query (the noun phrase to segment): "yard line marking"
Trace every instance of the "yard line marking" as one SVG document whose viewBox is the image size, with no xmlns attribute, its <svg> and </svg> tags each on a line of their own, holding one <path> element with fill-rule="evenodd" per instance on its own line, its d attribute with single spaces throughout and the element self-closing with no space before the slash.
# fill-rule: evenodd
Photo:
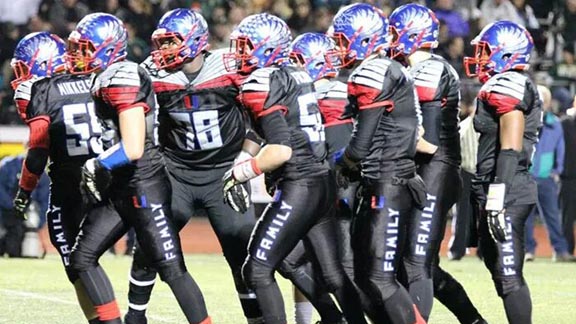
<svg viewBox="0 0 576 324">
<path fill-rule="evenodd" d="M 10 296 L 23 297 L 53 302 L 62 304 L 78 306 L 79 305 L 75 302 L 54 297 L 51 297 L 44 295 L 36 293 L 17 290 L 5 289 L 0 289 L 0 292 Z M 153 320 L 165 323 L 178 323 L 178 322 L 161 317 L 147 314 L 148 318 Z"/>
</svg>

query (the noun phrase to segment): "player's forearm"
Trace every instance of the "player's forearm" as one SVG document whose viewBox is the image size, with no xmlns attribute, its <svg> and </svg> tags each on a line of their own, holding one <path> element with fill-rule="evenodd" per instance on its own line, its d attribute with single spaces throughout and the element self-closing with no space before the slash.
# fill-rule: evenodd
<svg viewBox="0 0 576 324">
<path fill-rule="evenodd" d="M 19 182 L 19 187 L 31 193 L 35 189 L 41 176 L 45 169 L 48 159 L 49 153 L 48 149 L 49 145 L 49 128 L 50 122 L 48 118 L 41 117 L 30 120 L 28 124 L 30 129 L 29 146 L 26 158 L 22 166 L 21 175 Z"/>
<path fill-rule="evenodd" d="M 135 107 L 130 109 L 122 111 L 119 115 L 119 120 L 120 132 L 122 136 L 122 143 L 127 157 L 131 162 L 139 159 L 142 157 L 144 150 L 146 126 L 145 123 L 145 116 L 143 107 Z"/>
<path fill-rule="evenodd" d="M 429 142 L 422 137 L 418 140 L 416 147 L 417 152 L 421 153 L 430 154 L 434 154 L 438 148 L 437 146 Z"/>
<path fill-rule="evenodd" d="M 274 170 L 280 167 L 290 159 L 292 155 L 292 151 L 291 147 L 283 145 L 275 144 L 270 144 L 263 147 L 255 158 L 257 167 L 263 172 L 269 172 Z"/>
</svg>

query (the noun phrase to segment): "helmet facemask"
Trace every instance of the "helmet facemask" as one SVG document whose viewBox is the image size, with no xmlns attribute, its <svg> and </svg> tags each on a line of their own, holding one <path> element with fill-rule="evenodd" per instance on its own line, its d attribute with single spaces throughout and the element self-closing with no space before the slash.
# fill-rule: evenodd
<svg viewBox="0 0 576 324">
<path fill-rule="evenodd" d="M 207 41 L 207 35 L 200 35 L 191 40 L 197 28 L 195 24 L 188 34 L 183 37 L 179 32 L 155 32 L 152 36 L 152 41 L 156 48 L 151 54 L 154 62 L 158 69 L 173 69 L 177 68 L 188 61 L 193 59 L 198 55 L 208 48 Z M 190 42 L 193 46 L 188 46 Z M 194 53 L 193 49 L 197 49 Z"/>
<path fill-rule="evenodd" d="M 277 59 L 278 54 L 282 51 L 281 47 L 274 48 L 272 47 L 264 48 L 269 37 L 265 38 L 258 44 L 254 45 L 249 37 L 243 35 L 230 39 L 230 52 L 224 55 L 225 68 L 229 72 L 236 71 L 234 72 L 249 73 L 260 67 L 266 67 L 276 63 L 283 63 Z"/>
<path fill-rule="evenodd" d="M 479 41 L 475 44 L 475 52 L 474 57 L 464 57 L 464 68 L 465 72 L 468 77 L 477 77 L 480 79 L 485 79 L 490 77 L 494 71 L 494 65 L 490 59 L 499 51 L 492 51 L 488 43 L 484 41 Z"/>
<path fill-rule="evenodd" d="M 109 64 L 122 59 L 125 57 L 116 57 L 116 55 L 121 49 L 121 44 L 119 43 L 111 47 L 112 42 L 111 38 L 107 40 L 97 48 L 91 40 L 69 38 L 66 56 L 66 60 L 69 73 L 74 74 L 87 74 L 104 70 Z"/>
</svg>

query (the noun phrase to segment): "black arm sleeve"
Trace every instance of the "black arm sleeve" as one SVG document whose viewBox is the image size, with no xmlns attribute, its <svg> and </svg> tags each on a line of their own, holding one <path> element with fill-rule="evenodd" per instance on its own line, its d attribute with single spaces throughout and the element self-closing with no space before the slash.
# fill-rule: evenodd
<svg viewBox="0 0 576 324">
<path fill-rule="evenodd" d="M 260 118 L 260 123 L 263 134 L 267 144 L 277 144 L 286 146 L 291 147 L 290 140 L 291 135 L 289 127 L 281 111 L 278 110 L 271 113 L 265 115 Z"/>
<path fill-rule="evenodd" d="M 423 138 L 427 141 L 434 145 L 438 146 L 440 142 L 439 136 L 441 129 L 441 102 L 438 101 L 422 102 L 421 105 L 421 109 L 423 121 L 423 125 L 425 132 Z"/>
<path fill-rule="evenodd" d="M 507 186 L 505 189 L 507 193 L 511 187 L 518 165 L 518 163 L 520 156 L 520 152 L 510 149 L 500 150 L 497 160 L 496 170 L 496 174 L 495 183 L 503 183 Z"/>
<path fill-rule="evenodd" d="M 245 140 L 248 140 L 262 146 L 264 145 L 266 141 L 262 138 L 252 129 L 248 129 L 245 138 Z"/>
<path fill-rule="evenodd" d="M 44 172 L 47 162 L 49 154 L 48 149 L 42 148 L 29 148 L 25 161 L 27 169 L 32 173 L 39 176 Z"/>
<path fill-rule="evenodd" d="M 347 158 L 354 162 L 358 162 L 365 158 L 369 153 L 371 145 L 372 147 L 373 138 L 380 121 L 380 119 L 384 111 L 384 108 L 374 108 L 372 109 L 362 109 L 358 114 L 358 121 L 349 144 L 346 149 L 345 153 Z"/>
</svg>

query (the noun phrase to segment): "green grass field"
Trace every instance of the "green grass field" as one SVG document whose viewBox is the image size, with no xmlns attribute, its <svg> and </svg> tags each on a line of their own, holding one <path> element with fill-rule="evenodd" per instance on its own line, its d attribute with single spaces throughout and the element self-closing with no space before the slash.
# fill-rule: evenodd
<svg viewBox="0 0 576 324">
<path fill-rule="evenodd" d="M 0 323 L 31 324 L 66 324 L 85 323 L 81 312 L 75 302 L 75 295 L 61 268 L 60 262 L 56 255 L 49 255 L 45 260 L 0 259 Z M 539 259 L 535 262 L 528 264 L 525 269 L 533 300 L 533 324 L 569 324 L 576 323 L 576 264 L 555 264 L 546 259 Z M 228 269 L 222 257 L 215 255 L 188 255 L 186 260 L 189 269 L 203 290 L 209 311 L 215 324 L 245 324 Z M 488 274 L 481 262 L 471 256 L 459 262 L 450 262 L 443 259 L 443 266 L 462 283 L 485 318 L 492 324 L 502 324 L 506 322 L 502 305 L 494 290 Z M 159 282 L 154 291 L 149 309 L 149 323 L 186 323 L 167 285 Z M 131 258 L 104 256 L 101 261 L 112 280 L 121 309 L 126 310 L 127 279 Z M 443 324 L 458 323 L 455 319 L 440 303 L 435 302 L 430 322 Z M 288 317 L 292 322 L 293 306 L 290 296 L 291 291 L 289 283 L 279 278 L 287 306 Z"/>
</svg>

